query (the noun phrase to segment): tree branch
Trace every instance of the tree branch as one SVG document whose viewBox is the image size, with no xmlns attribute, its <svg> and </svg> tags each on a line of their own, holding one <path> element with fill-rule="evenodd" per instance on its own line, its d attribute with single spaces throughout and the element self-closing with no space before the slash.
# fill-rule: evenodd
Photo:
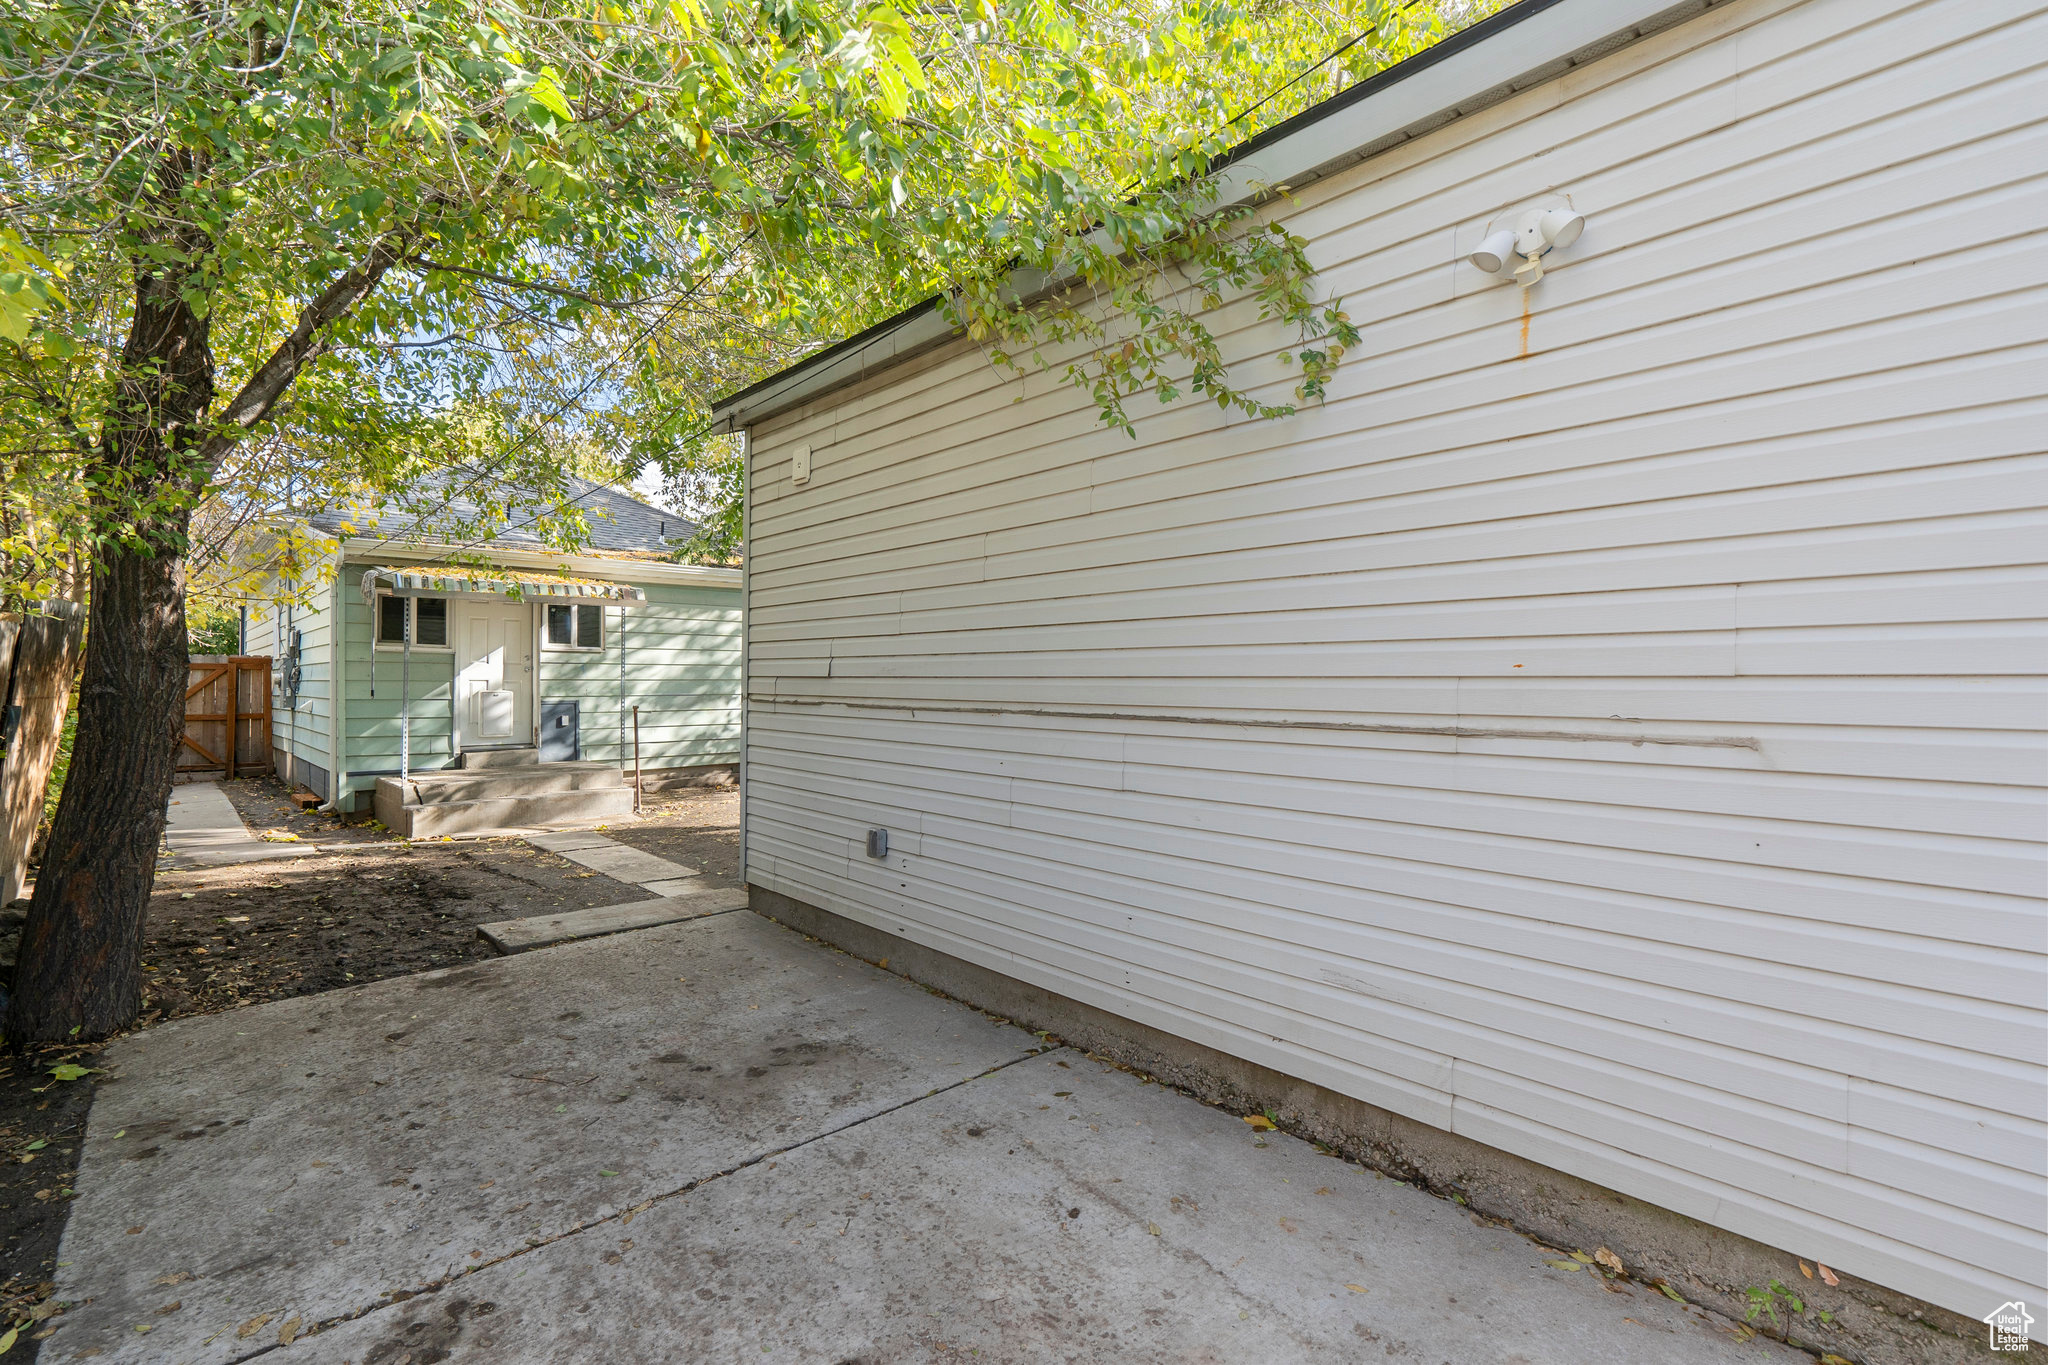
<svg viewBox="0 0 2048 1365">
<path fill-rule="evenodd" d="M 478 269 L 441 263 L 416 255 L 407 255 L 404 262 L 431 271 L 455 274 L 519 289 L 532 290 L 589 304 L 593 306 L 612 310 L 627 311 L 653 303 L 654 299 L 608 300 L 577 290 L 530 280 L 521 280 Z"/>
<path fill-rule="evenodd" d="M 321 351 L 324 331 L 368 297 L 391 267 L 406 258 L 411 235 L 394 234 L 379 240 L 363 263 L 341 276 L 301 311 L 293 328 L 223 409 L 200 453 L 204 466 L 210 470 L 252 428 L 266 418 L 303 369 Z"/>
</svg>

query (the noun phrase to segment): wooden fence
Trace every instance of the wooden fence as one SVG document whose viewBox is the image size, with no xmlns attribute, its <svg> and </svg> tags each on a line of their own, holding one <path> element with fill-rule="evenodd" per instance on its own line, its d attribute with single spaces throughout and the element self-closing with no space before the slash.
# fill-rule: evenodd
<svg viewBox="0 0 2048 1365">
<path fill-rule="evenodd" d="M 80 649 L 84 613 L 76 603 L 44 600 L 23 613 L 0 612 L 0 905 L 17 898 L 24 890 L 26 861 L 43 811 L 48 783 L 59 751 L 69 694 Z"/>
<path fill-rule="evenodd" d="M 229 779 L 249 771 L 271 768 L 271 658 L 267 656 L 194 656 L 191 660 L 185 702 L 185 723 L 178 767 L 179 772 L 221 771 Z"/>
</svg>

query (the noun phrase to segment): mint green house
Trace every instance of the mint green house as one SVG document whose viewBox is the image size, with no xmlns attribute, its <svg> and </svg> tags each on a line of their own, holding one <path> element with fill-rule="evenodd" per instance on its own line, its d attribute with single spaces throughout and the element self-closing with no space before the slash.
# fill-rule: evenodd
<svg viewBox="0 0 2048 1365">
<path fill-rule="evenodd" d="M 690 522 L 601 486 L 576 480 L 571 491 L 589 516 L 590 542 L 574 555 L 550 550 L 515 524 L 452 562 L 454 548 L 385 521 L 358 531 L 337 512 L 310 517 L 307 525 L 339 542 L 314 577 L 310 601 L 275 587 L 249 610 L 242 652 L 273 656 L 273 757 L 278 774 L 347 813 L 371 809 L 407 834 L 539 825 L 615 816 L 631 809 L 630 778 L 637 764 L 647 787 L 723 779 L 739 760 L 741 625 L 738 569 L 670 563 L 667 543 L 692 531 Z M 432 821 L 403 807 L 439 806 Z"/>
</svg>

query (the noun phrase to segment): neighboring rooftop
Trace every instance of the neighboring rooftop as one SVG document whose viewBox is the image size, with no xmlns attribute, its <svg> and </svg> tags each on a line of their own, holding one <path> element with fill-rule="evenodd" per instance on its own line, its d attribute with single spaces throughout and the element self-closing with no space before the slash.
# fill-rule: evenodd
<svg viewBox="0 0 2048 1365">
<path fill-rule="evenodd" d="M 470 542 L 523 549 L 548 549 L 537 528 L 550 512 L 580 511 L 588 523 L 588 538 L 580 553 L 631 555 L 666 555 L 698 528 L 695 522 L 590 480 L 568 475 L 566 491 L 557 498 L 532 490 L 506 490 L 484 472 L 458 469 L 436 474 L 376 507 L 357 504 L 326 509 L 311 517 L 312 528 L 334 535 L 343 534 L 344 523 L 354 529 L 346 534 L 385 541 Z M 486 491 L 504 503 L 487 516 L 477 497 Z M 474 528 L 496 524 L 495 533 L 480 535 Z"/>
</svg>

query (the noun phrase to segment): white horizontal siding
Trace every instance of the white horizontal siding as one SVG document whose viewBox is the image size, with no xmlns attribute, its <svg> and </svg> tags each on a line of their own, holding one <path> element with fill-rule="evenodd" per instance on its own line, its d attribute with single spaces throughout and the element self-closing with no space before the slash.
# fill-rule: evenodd
<svg viewBox="0 0 2048 1365">
<path fill-rule="evenodd" d="M 1136 439 L 1102 429 L 1084 397 L 1047 376 L 1008 377 L 957 345 L 763 424 L 750 440 L 747 873 L 754 883 L 1971 1314 L 2048 1294 L 2048 916 L 2042 901 L 2048 809 L 2048 257 L 2037 244 L 2048 179 L 2048 9 L 2038 0 L 1741 0 L 1304 190 L 1287 218 L 1364 331 L 1323 404 L 1274 423 L 1134 404 Z M 1456 263 L 1500 212 L 1567 191 L 1590 224 L 1528 300 Z M 1284 399 L 1283 338 L 1234 301 L 1211 317 L 1238 372 Z M 796 443 L 815 447 L 811 483 L 788 482 Z M 892 830 L 886 864 L 863 856 L 872 825 Z"/>
</svg>

